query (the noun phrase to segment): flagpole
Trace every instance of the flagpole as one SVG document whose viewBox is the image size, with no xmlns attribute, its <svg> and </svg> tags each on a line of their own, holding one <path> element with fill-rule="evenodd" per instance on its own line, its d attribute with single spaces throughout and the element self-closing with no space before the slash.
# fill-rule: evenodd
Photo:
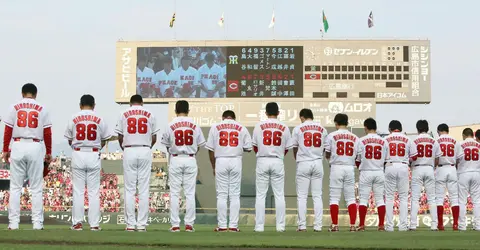
<svg viewBox="0 0 480 250">
<path fill-rule="evenodd" d="M 176 18 L 176 0 L 174 0 L 174 10 L 175 20 Z M 176 25 L 174 24 L 173 23 L 174 27 L 174 39 L 176 42 Z"/>
</svg>

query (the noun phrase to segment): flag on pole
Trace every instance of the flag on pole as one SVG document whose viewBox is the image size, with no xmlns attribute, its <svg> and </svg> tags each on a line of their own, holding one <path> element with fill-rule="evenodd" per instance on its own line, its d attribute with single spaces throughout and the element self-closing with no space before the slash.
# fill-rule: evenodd
<svg viewBox="0 0 480 250">
<path fill-rule="evenodd" d="M 272 15 L 271 21 L 268 27 L 271 28 L 273 28 L 275 24 L 275 17 L 274 12 L 273 10 Z"/>
<path fill-rule="evenodd" d="M 373 15 L 372 11 L 371 11 L 368 18 L 368 28 L 372 28 L 374 25 L 373 19 Z"/>
<path fill-rule="evenodd" d="M 173 15 L 170 21 L 169 26 L 171 28 L 175 27 L 174 26 L 175 18 L 175 13 L 173 13 Z"/>
<path fill-rule="evenodd" d="M 329 28 L 329 26 L 327 18 L 323 10 L 322 9 L 323 23 L 323 31 L 321 32 L 327 33 L 327 32 Z"/>
<path fill-rule="evenodd" d="M 220 19 L 218 22 L 218 25 L 223 28 L 224 26 L 224 14 L 223 11 Z"/>
</svg>

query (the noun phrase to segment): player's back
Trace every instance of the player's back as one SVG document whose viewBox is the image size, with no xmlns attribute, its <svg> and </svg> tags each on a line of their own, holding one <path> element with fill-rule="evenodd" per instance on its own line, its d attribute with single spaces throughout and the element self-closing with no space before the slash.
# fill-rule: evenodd
<svg viewBox="0 0 480 250">
<path fill-rule="evenodd" d="M 117 128 L 115 130 L 116 133 L 123 135 L 123 146 L 143 146 L 150 147 L 152 140 L 152 135 L 158 132 L 158 129 L 156 125 L 156 121 L 153 115 L 146 109 L 142 106 L 138 105 L 133 105 L 123 112 L 117 124 Z"/>
<path fill-rule="evenodd" d="M 372 170 L 383 170 L 387 153 L 388 148 L 388 144 L 386 140 L 382 138 L 377 134 L 368 134 L 362 137 L 359 142 L 358 153 L 360 157 L 361 163 L 359 167 L 359 171 L 367 170 L 365 171 Z"/>
<path fill-rule="evenodd" d="M 276 119 L 271 118 L 260 122 L 256 125 L 254 129 L 252 142 L 253 146 L 257 148 L 256 157 L 274 157 L 278 158 L 283 159 L 286 151 L 290 148 L 289 143 L 291 136 L 289 128 L 282 122 Z"/>
<path fill-rule="evenodd" d="M 473 138 L 468 138 L 463 141 L 457 144 L 456 151 L 458 163 L 457 173 L 476 172 L 480 171 L 480 161 L 479 159 L 480 143 L 476 142 Z"/>
<path fill-rule="evenodd" d="M 25 98 L 20 101 L 14 104 L 10 109 L 8 116 L 4 120 L 6 125 L 13 128 L 12 136 L 15 140 L 15 138 L 33 139 L 43 140 L 44 128 L 50 127 L 51 123 L 49 115 L 44 106 L 36 101 L 35 99 L 29 98 Z"/>
<path fill-rule="evenodd" d="M 435 158 L 440 157 L 441 152 L 438 144 L 436 140 L 429 135 L 425 133 L 420 133 L 413 141 L 417 148 L 417 156 L 416 160 L 412 162 L 412 166 L 430 166 L 435 167 Z"/>
<path fill-rule="evenodd" d="M 309 161 L 319 159 L 323 159 L 324 147 L 325 139 L 328 134 L 326 129 L 319 123 L 311 120 L 307 120 L 293 129 L 291 142 L 293 147 L 297 147 L 298 149 L 296 157 L 296 162 Z"/>
<path fill-rule="evenodd" d="M 449 165 L 453 165 L 452 166 L 456 164 L 456 156 L 455 147 L 457 143 L 457 142 L 454 138 L 449 135 L 443 134 L 437 139 L 442 154 L 439 158 L 439 166 Z"/>
<path fill-rule="evenodd" d="M 330 165 L 338 165 L 355 166 L 355 161 L 357 154 L 357 146 L 359 139 L 356 135 L 345 129 L 340 129 L 333 132 L 328 135 L 325 146 L 325 151 L 331 153 L 330 160 Z"/>
<path fill-rule="evenodd" d="M 103 119 L 96 114 L 93 110 L 82 110 L 74 115 L 68 123 L 66 132 L 65 137 L 72 142 L 71 146 L 74 148 L 93 148 L 100 149 L 102 140 L 107 140 L 110 136 L 108 132 L 107 126 Z"/>
<path fill-rule="evenodd" d="M 168 125 L 162 137 L 162 144 L 169 148 L 169 153 L 173 155 L 193 155 L 197 153 L 199 147 L 203 146 L 205 144 L 205 140 L 201 128 L 196 125 L 192 118 L 183 116 L 175 117 Z"/>
<path fill-rule="evenodd" d="M 232 119 L 224 119 L 223 121 L 217 124 L 214 124 L 211 128 L 208 136 L 207 143 L 205 147 L 209 150 L 214 151 L 215 157 L 238 157 L 243 155 L 244 150 L 249 151 L 252 149 L 252 145 L 250 135 L 246 127 L 245 127 L 236 121 Z"/>
<path fill-rule="evenodd" d="M 417 155 L 417 151 L 416 147 L 410 138 L 404 134 L 400 132 L 393 132 L 384 139 L 388 142 L 388 151 L 386 159 L 386 163 L 403 163 L 408 164 L 410 158 Z"/>
</svg>

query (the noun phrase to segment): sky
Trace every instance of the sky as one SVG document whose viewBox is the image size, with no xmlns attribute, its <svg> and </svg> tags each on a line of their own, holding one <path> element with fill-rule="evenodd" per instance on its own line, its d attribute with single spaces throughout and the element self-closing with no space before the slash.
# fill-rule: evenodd
<svg viewBox="0 0 480 250">
<path fill-rule="evenodd" d="M 96 110 L 113 128 L 120 112 L 127 107 L 114 103 L 115 71 L 115 43 L 120 39 L 129 41 L 148 40 L 263 40 L 320 39 L 321 13 L 324 8 L 330 27 L 324 39 L 431 39 L 431 63 L 432 101 L 429 105 L 405 104 L 389 104 L 377 105 L 377 118 L 380 130 L 386 131 L 389 121 L 393 119 L 401 120 L 407 132 L 415 132 L 415 122 L 419 119 L 427 119 L 432 129 L 444 122 L 452 126 L 479 123 L 477 99 L 480 88 L 478 73 L 480 52 L 480 35 L 471 27 L 480 7 L 480 1 L 466 0 L 449 1 L 427 0 L 404 0 L 400 2 L 380 0 L 341 0 L 331 1 L 309 0 L 245 0 L 241 1 L 225 0 L 112 0 L 92 1 L 36 0 L 15 1 L 11 0 L 0 0 L 0 116 L 5 117 L 9 105 L 21 99 L 21 86 L 27 82 L 34 82 L 39 90 L 37 100 L 46 106 L 52 116 L 53 128 L 54 153 L 68 149 L 67 141 L 62 137 L 68 120 L 78 109 L 79 98 L 85 93 L 92 94 L 96 99 Z M 146 105 L 156 116 L 161 127 L 167 124 L 167 105 Z M 367 17 L 371 10 L 374 14 L 375 28 L 367 29 Z M 274 32 L 268 28 L 274 7 L 276 20 Z M 174 11 L 176 14 L 175 30 L 167 26 Z M 225 29 L 220 29 L 217 23 L 223 11 L 225 19 Z M 3 136 L 3 124 L 0 131 Z M 110 147 L 116 149 L 115 143 Z"/>
</svg>

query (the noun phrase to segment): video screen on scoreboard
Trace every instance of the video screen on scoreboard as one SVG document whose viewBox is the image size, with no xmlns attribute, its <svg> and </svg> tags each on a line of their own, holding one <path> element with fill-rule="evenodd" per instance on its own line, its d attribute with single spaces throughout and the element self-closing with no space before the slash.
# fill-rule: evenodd
<svg viewBox="0 0 480 250">
<path fill-rule="evenodd" d="M 297 46 L 236 46 L 234 47 L 139 47 L 137 53 L 136 92 L 145 98 L 198 98 L 253 97 L 273 97 L 277 98 L 286 97 L 303 97 L 303 46 Z"/>
</svg>

